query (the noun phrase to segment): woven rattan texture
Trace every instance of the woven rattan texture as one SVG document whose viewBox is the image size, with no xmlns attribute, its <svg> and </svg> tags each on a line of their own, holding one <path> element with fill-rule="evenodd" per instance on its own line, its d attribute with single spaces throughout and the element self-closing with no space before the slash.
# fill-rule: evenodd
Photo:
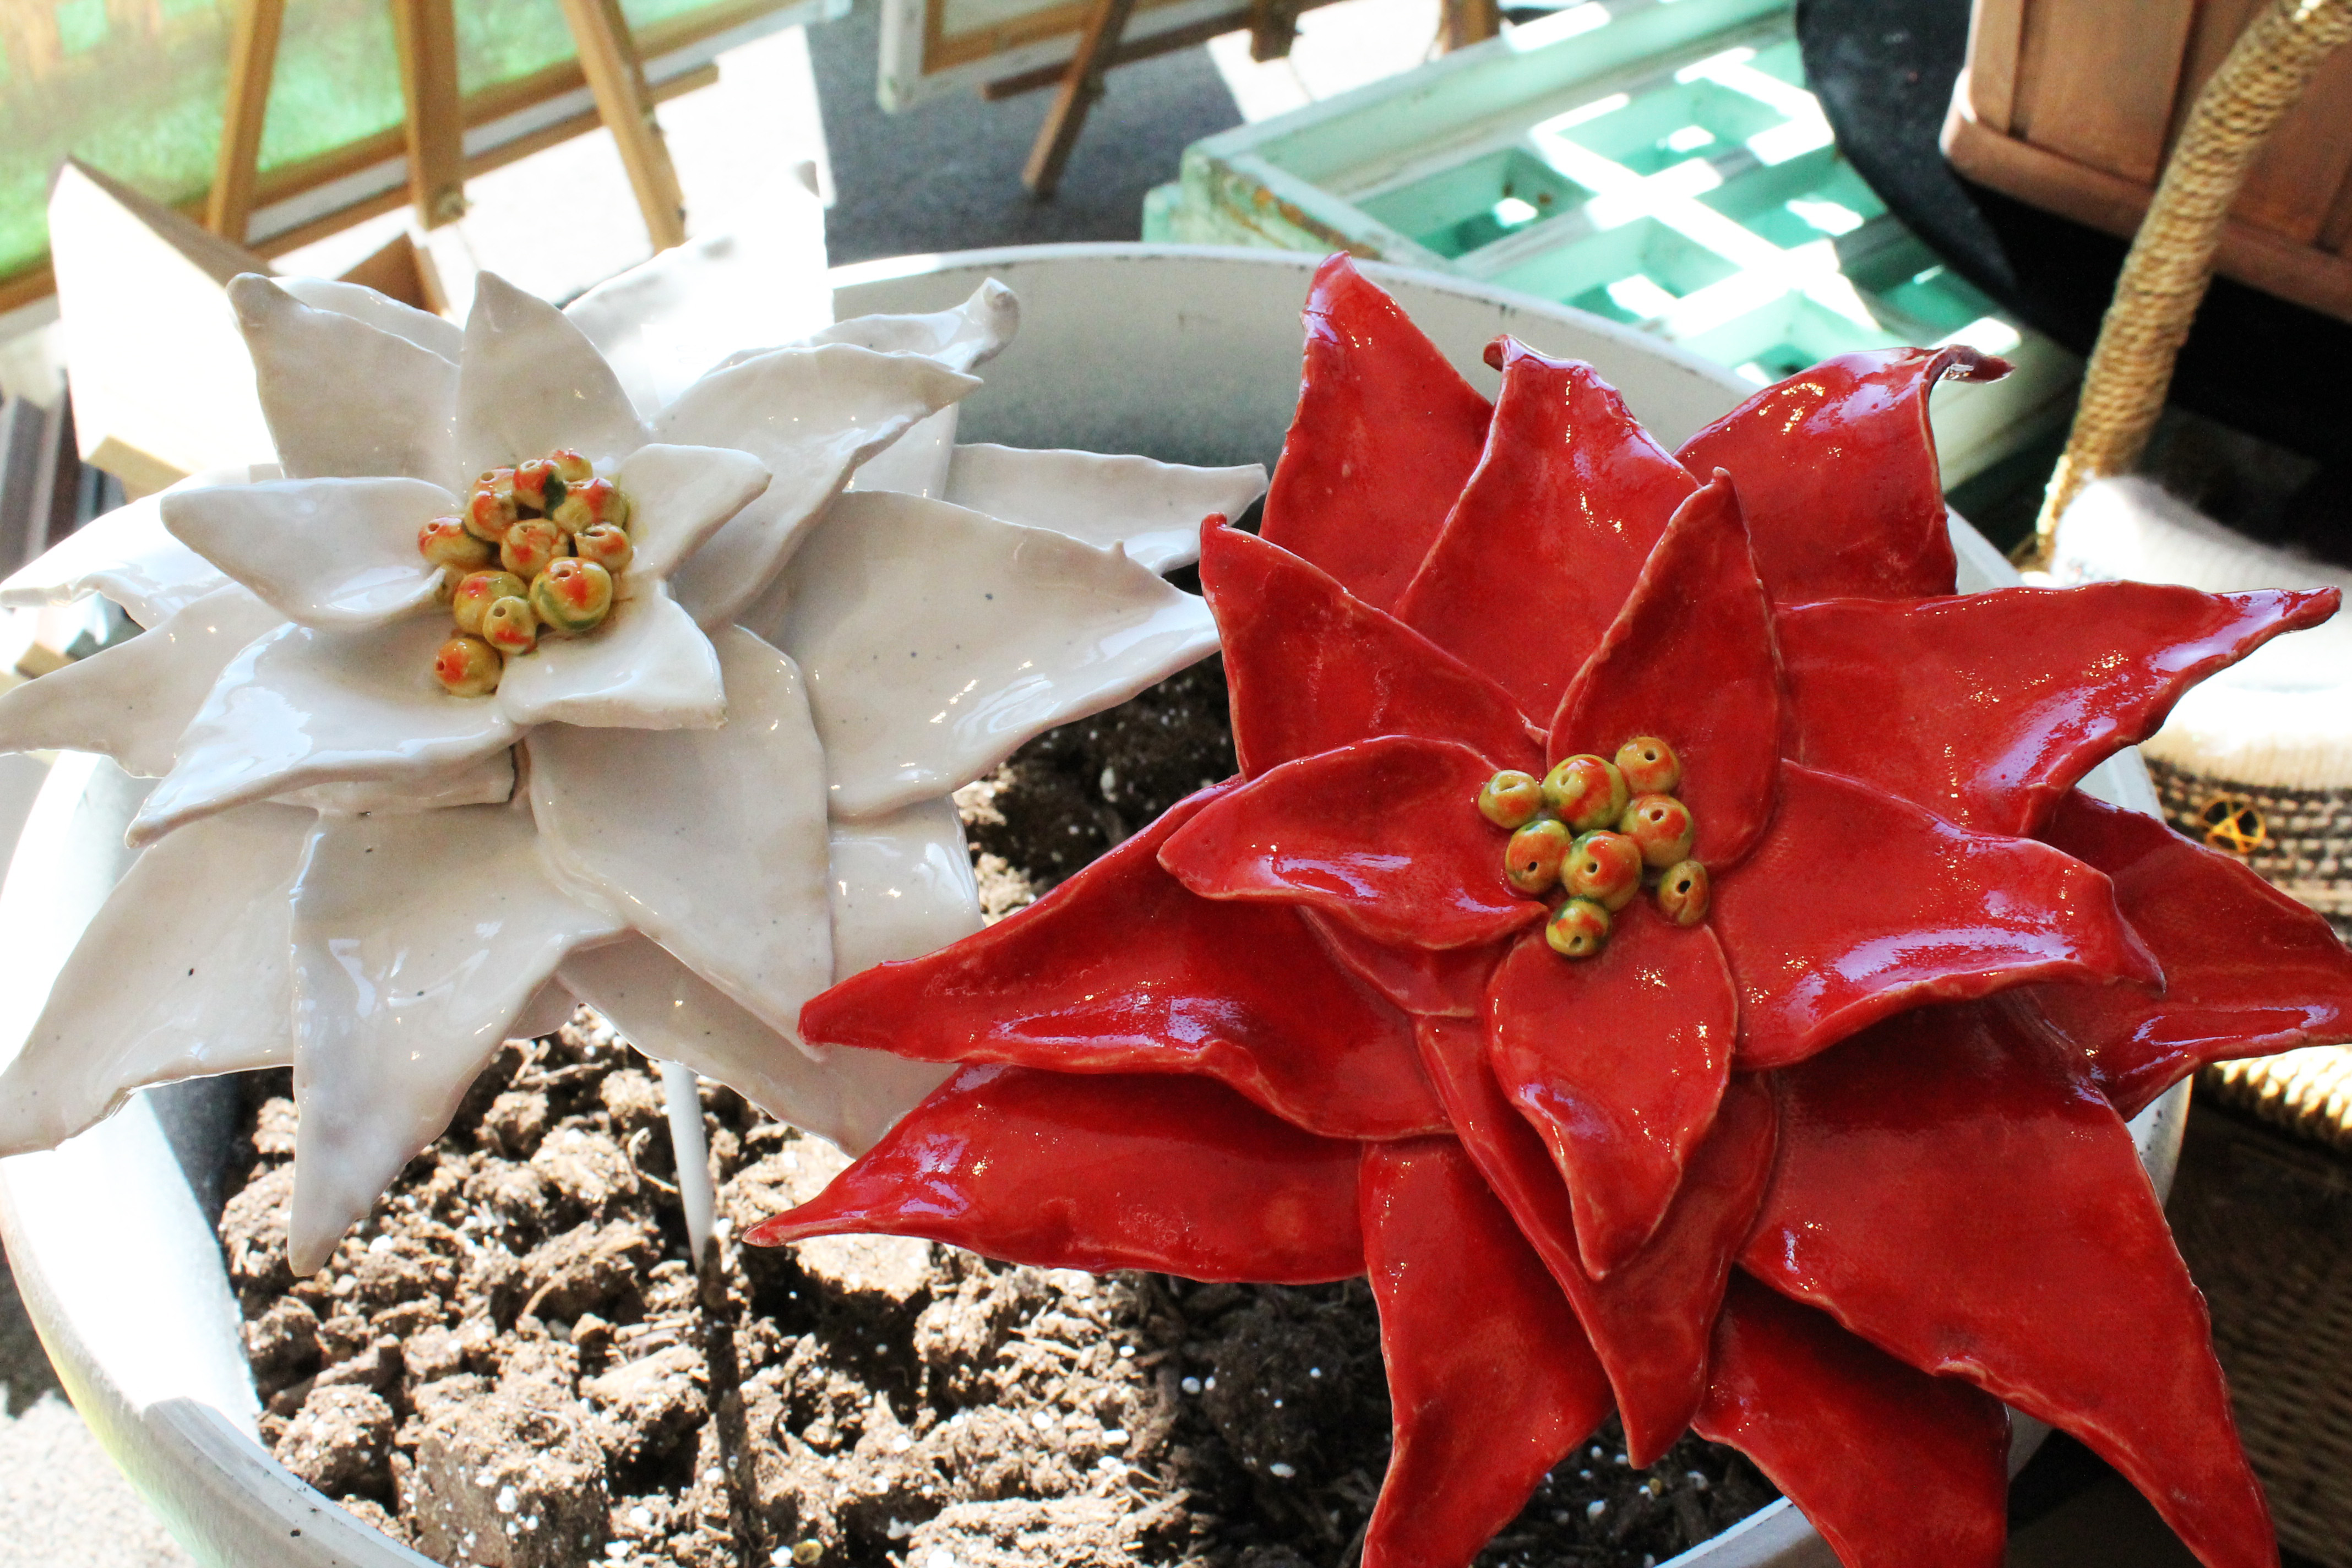
<svg viewBox="0 0 2352 1568">
<path fill-rule="evenodd" d="M 2216 1350 L 2227 1374 L 2242 1436 L 2276 1516 L 2283 1546 L 2329 1568 L 2352 1568 L 2352 1166 L 2332 1153 L 2274 1136 L 2202 1106 L 2191 1113 L 2179 1175 L 2168 1208 L 2185 1261 L 2211 1307 Z"/>
</svg>

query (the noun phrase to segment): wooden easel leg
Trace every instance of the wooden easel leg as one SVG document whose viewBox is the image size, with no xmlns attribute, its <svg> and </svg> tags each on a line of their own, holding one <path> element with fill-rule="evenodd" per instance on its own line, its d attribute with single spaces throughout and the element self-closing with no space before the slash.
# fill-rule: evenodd
<svg viewBox="0 0 2352 1568">
<path fill-rule="evenodd" d="M 1296 39 L 1299 9 L 1295 0 L 1254 0 L 1251 8 L 1251 58 L 1261 63 L 1286 58 Z"/>
<path fill-rule="evenodd" d="M 457 220 L 467 209 L 463 189 L 463 128 L 458 79 L 454 0 L 394 0 L 394 12 L 403 81 L 410 190 L 419 222 L 427 229 Z"/>
<path fill-rule="evenodd" d="M 272 79 L 283 14 L 283 0 L 239 0 L 232 27 L 229 68 L 224 105 L 223 132 L 205 216 L 206 227 L 241 245 L 246 239 L 255 196 L 257 158 Z"/>
<path fill-rule="evenodd" d="M 1448 52 L 1498 36 L 1501 17 L 1498 0 L 1444 0 L 1441 33 L 1442 47 Z"/>
<path fill-rule="evenodd" d="M 603 121 L 613 133 L 656 251 L 682 244 L 685 237 L 683 200 L 676 172 L 655 115 L 642 65 L 617 0 L 562 0 L 563 10 Z"/>
<path fill-rule="evenodd" d="M 1069 67 L 1032 150 L 1023 177 L 1024 185 L 1037 200 L 1052 198 L 1091 105 L 1103 90 L 1103 78 L 1111 58 L 1118 48 L 1135 0 L 1097 0 Z"/>
</svg>

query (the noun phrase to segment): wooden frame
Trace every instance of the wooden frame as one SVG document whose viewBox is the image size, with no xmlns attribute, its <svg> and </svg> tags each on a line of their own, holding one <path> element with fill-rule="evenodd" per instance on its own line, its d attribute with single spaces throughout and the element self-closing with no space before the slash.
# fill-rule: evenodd
<svg viewBox="0 0 2352 1568">
<path fill-rule="evenodd" d="M 2137 231 L 2167 155 L 2197 94 L 2263 0 L 1976 0 L 1967 67 L 1958 82 L 1942 136 L 1947 157 L 1969 179 L 2126 238 Z M 2352 47 L 2337 50 L 2265 146 L 2231 211 L 2214 263 L 2216 270 L 2307 307 L 2352 321 Z"/>
</svg>

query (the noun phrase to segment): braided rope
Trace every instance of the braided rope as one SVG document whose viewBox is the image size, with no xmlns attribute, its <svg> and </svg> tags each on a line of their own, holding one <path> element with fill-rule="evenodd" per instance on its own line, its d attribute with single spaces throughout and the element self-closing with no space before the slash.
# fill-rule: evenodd
<svg viewBox="0 0 2352 1568">
<path fill-rule="evenodd" d="M 2127 472 L 2139 457 L 2165 402 L 2175 360 L 2202 300 L 2228 213 L 2253 162 L 2277 123 L 2301 97 L 2326 56 L 2352 37 L 2352 0 L 2273 0 L 2246 28 L 2198 98 L 2134 241 L 2084 374 L 2082 395 L 2066 448 L 2050 481 L 2038 525 L 2032 563 L 2047 567 L 2059 517 L 2090 479 Z"/>
</svg>

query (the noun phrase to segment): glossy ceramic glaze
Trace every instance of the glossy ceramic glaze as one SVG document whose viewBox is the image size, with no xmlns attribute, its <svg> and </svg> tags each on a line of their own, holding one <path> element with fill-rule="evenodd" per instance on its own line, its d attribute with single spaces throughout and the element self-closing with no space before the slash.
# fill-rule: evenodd
<svg viewBox="0 0 2352 1568">
<path fill-rule="evenodd" d="M 254 1444 L 254 1405 L 217 1254 L 198 1197 L 183 1197 L 168 1123 L 189 1147 L 219 1134 L 202 1085 L 150 1096 L 54 1152 L 0 1163 L 0 1210 L 20 1284 L 82 1412 L 200 1561 L 244 1565 L 421 1564 L 291 1479 Z M 1121 247 L 1073 247 L 870 267 L 839 275 L 841 312 L 950 313 L 992 275 L 1010 281 L 1028 302 L 1026 330 L 962 416 L 966 438 L 1046 447 L 1130 441 L 1161 456 L 1225 466 L 1272 454 L 1297 391 L 1297 312 L 1311 264 L 1264 252 L 1216 257 Z M 854 1148 L 866 1143 L 948 1068 L 836 1047 L 820 1070 L 727 994 L 646 936 L 632 934 L 569 954 L 555 972 L 562 988 L 594 1002 L 646 1048 L 738 1085 L 764 1103 L 790 1103 Z M 68 759 L 0 897 L 11 976 L 0 1018 L 14 1038 L 29 1031 L 56 975 L 128 862 L 120 837 L 147 786 L 108 767 Z M 936 801 L 829 830 L 830 901 L 835 965 L 918 954 L 974 928 L 969 867 L 949 810 Z M 1468 287 L 1389 278 L 1417 317 L 1473 345 L 1457 363 L 1475 375 L 1477 343 L 1510 329 L 1551 352 L 1591 357 L 1663 430 L 1686 435 L 1739 398 L 1738 384 L 1609 325 Z M 148 1039 L 153 1057 L 97 1064 L 77 1103 L 26 1136 L 44 1142 L 97 1114 L 120 1081 L 168 1074 L 177 1033 L 257 1039 L 250 1022 L 198 1026 L 155 1011 L 171 965 L 246 963 L 239 949 L 173 948 L 186 929 L 162 911 L 163 926 L 121 941 L 152 947 L 152 968 L 132 967 L 102 1038 Z M 130 542 L 80 562 L 51 560 L 10 585 L 20 603 L 108 586 L 159 608 L 222 586 L 226 579 L 148 518 L 100 528 Z M 1700 1551 L 1710 1566 L 1801 1562 L 1820 1544 L 1784 1504 Z M 165 837 L 150 859 L 214 829 L 281 844 L 287 881 L 297 868 L 293 834 L 310 814 L 266 805 L 236 808 Z M 2178 1116 L 2167 1101 L 2137 1129 L 2160 1185 L 2168 1178 Z M 1417 1072 L 1385 1092 L 1393 1126 L 1437 1125 Z M 1998 582 L 1999 557 L 1964 535 L 1965 586 Z M 646 418 L 660 408 L 620 354 L 614 358 Z M 2107 774 L 2136 804 L 2149 800 L 2144 779 L 2114 768 Z M 266 985 L 244 997 L 257 1015 L 284 1005 Z M 1106 320 L 1119 321 L 1124 353 L 1102 354 Z M 374 785 L 380 804 L 425 795 Z M 252 1059 L 284 1062 L 284 1035 Z M 215 1179 L 200 1159 L 192 1174 L 198 1194 Z M 1364 1068 L 1392 1059 L 1384 1048 L 1354 1058 Z M 1050 502 L 1015 520 L 1051 523 Z M 267 857 L 239 857 L 259 878 Z M 531 1009 L 560 1002 L 543 986 Z"/>
</svg>

